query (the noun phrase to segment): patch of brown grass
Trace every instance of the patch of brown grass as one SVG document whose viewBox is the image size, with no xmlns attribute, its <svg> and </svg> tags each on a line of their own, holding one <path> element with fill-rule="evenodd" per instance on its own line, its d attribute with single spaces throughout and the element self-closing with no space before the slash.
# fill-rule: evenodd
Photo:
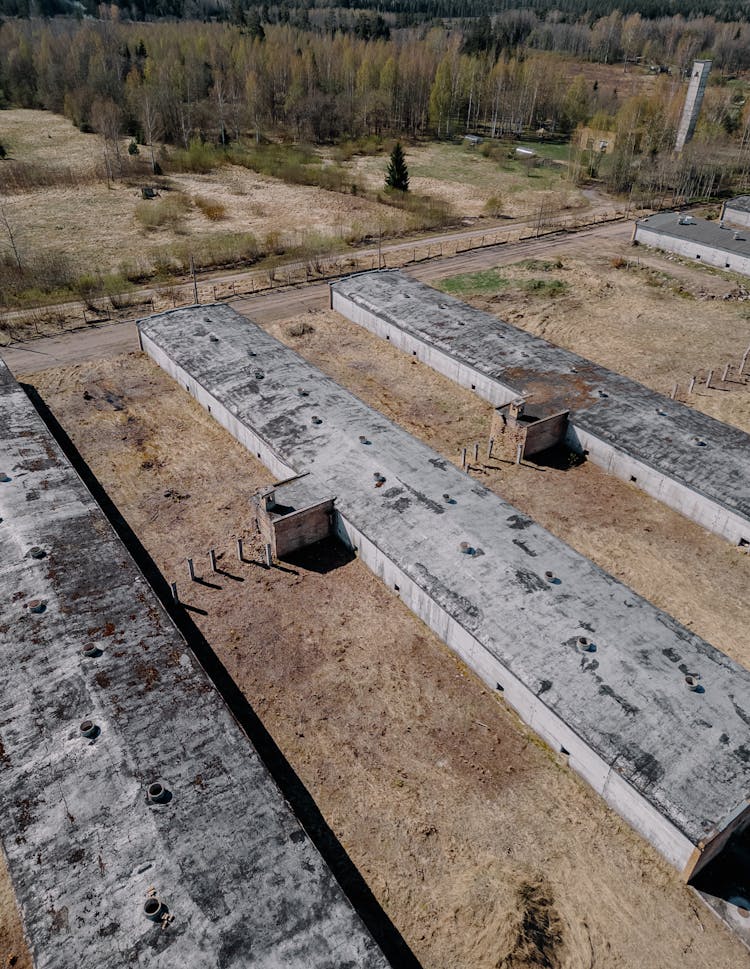
<svg viewBox="0 0 750 969">
<path fill-rule="evenodd" d="M 193 202 L 204 216 L 211 221 L 215 222 L 223 220 L 226 216 L 226 207 L 221 201 L 204 196 L 197 195 L 193 197 Z"/>
</svg>

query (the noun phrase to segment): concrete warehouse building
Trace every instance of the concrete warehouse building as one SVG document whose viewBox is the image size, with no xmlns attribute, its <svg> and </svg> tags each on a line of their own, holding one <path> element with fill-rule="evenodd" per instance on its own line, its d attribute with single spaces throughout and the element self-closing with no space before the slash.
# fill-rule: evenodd
<svg viewBox="0 0 750 969">
<path fill-rule="evenodd" d="M 750 276 L 750 236 L 745 232 L 721 222 L 714 222 L 688 215 L 672 212 L 652 215 L 636 222 L 632 239 L 636 242 L 674 253 L 689 259 L 723 269 Z"/>
<path fill-rule="evenodd" d="M 723 848 L 730 835 L 750 823 L 750 751 L 747 725 L 750 720 L 750 673 L 643 599 L 348 392 L 255 325 L 224 305 L 177 310 L 138 322 L 142 348 L 270 470 L 285 480 L 307 471 L 305 493 L 314 499 L 334 495 L 333 531 L 494 690 L 500 691 L 521 717 L 590 784 L 688 879 Z"/>
<path fill-rule="evenodd" d="M 734 226 L 742 228 L 750 228 L 750 196 L 744 195 L 733 198 L 722 205 L 721 220 L 728 222 Z"/>
<path fill-rule="evenodd" d="M 494 317 L 394 270 L 353 275 L 330 285 L 332 308 L 491 402 L 498 410 L 497 432 L 504 427 L 523 443 L 522 453 L 529 454 L 558 440 L 615 476 L 631 482 L 651 495 L 734 544 L 750 543 L 750 435 L 722 423 Z"/>
<path fill-rule="evenodd" d="M 0 580 L 4 589 L 0 635 L 2 718 L 0 722 L 0 834 L 36 969 L 121 969 L 125 966 L 246 969 L 329 969 L 333 966 L 386 969 L 387 962 L 289 807 L 259 756 L 20 387 L 0 361 Z"/>
</svg>

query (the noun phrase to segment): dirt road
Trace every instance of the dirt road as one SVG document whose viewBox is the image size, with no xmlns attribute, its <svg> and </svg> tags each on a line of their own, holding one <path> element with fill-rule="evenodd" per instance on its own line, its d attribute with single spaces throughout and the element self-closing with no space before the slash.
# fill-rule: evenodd
<svg viewBox="0 0 750 969">
<path fill-rule="evenodd" d="M 11 344 L 0 351 L 5 361 L 14 373 L 31 373 L 58 366 L 65 366 L 107 357 L 133 349 L 138 345 L 133 321 L 85 328 L 27 342 Z M 421 280 L 428 281 L 452 273 L 469 272 L 553 252 L 558 249 L 570 247 L 573 238 L 578 242 L 589 242 L 594 239 L 605 239 L 609 241 L 626 241 L 632 228 L 628 222 L 615 222 L 580 231 L 573 236 L 568 233 L 463 252 L 455 256 L 431 259 L 408 268 L 407 272 Z M 291 317 L 307 311 L 325 308 L 328 304 L 328 282 L 322 282 L 274 291 L 236 300 L 231 303 L 239 311 L 263 323 Z M 388 247 L 387 252 L 393 252 L 405 246 Z"/>
</svg>

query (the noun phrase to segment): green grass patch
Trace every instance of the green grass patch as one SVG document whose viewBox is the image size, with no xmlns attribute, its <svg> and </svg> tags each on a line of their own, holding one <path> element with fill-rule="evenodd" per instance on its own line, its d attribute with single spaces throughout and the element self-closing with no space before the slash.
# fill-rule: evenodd
<svg viewBox="0 0 750 969">
<path fill-rule="evenodd" d="M 554 298 L 565 294 L 568 290 L 568 284 L 564 281 L 553 279 L 549 280 L 545 279 L 522 280 L 519 285 L 524 292 L 530 295 Z"/>
<path fill-rule="evenodd" d="M 515 146 L 529 149 L 535 152 L 539 158 L 563 162 L 568 162 L 570 153 L 570 143 L 557 144 L 540 142 L 517 142 Z"/>
<path fill-rule="evenodd" d="M 497 270 L 491 269 L 472 273 L 460 274 L 441 280 L 438 284 L 440 289 L 454 295 L 465 296 L 475 294 L 492 294 L 508 288 L 510 284 L 509 280 L 499 274 Z"/>
</svg>

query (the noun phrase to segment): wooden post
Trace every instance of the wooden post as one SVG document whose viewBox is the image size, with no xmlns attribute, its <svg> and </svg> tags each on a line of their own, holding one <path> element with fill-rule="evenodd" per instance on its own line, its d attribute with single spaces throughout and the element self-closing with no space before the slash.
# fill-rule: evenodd
<svg viewBox="0 0 750 969">
<path fill-rule="evenodd" d="M 711 383 L 713 376 L 713 370 L 709 370 L 706 380 L 705 384 L 706 388 L 710 389 L 711 387 Z"/>
<path fill-rule="evenodd" d="M 739 370 L 739 374 L 741 377 L 744 373 L 744 371 L 747 361 L 749 355 L 750 357 L 750 347 L 748 347 L 744 353 L 742 359 Z"/>
<path fill-rule="evenodd" d="M 270 544 L 265 544 L 264 549 L 265 561 L 266 567 L 270 569 L 272 566 L 272 549 Z"/>
<path fill-rule="evenodd" d="M 474 448 L 474 464 L 478 464 L 479 448 L 479 443 L 475 443 Z"/>
<path fill-rule="evenodd" d="M 238 558 L 240 562 L 244 561 L 243 554 L 243 542 L 242 538 L 238 538 L 236 544 L 237 548 L 237 552 Z"/>
<path fill-rule="evenodd" d="M 523 447 L 521 443 L 518 443 L 516 451 L 516 459 L 515 463 L 519 466 L 521 462 L 522 454 Z"/>
<path fill-rule="evenodd" d="M 730 368 L 730 363 L 726 363 L 723 373 L 722 378 L 722 382 L 726 382 L 727 380 Z"/>
<path fill-rule="evenodd" d="M 170 585 L 171 590 L 172 598 L 175 603 L 179 603 L 179 600 L 177 588 L 177 582 L 171 582 Z"/>
<path fill-rule="evenodd" d="M 193 285 L 194 301 L 194 305 L 198 305 L 200 301 L 199 302 L 199 297 L 197 283 L 195 267 L 193 255 L 191 253 L 190 260 L 190 266 L 192 277 Z"/>
<path fill-rule="evenodd" d="M 214 573 L 217 571 L 215 550 L 210 548 L 209 552 L 209 556 L 211 569 Z"/>
<path fill-rule="evenodd" d="M 492 458 L 492 454 L 494 443 L 494 438 L 490 438 L 489 441 L 487 456 L 489 460 Z"/>
<path fill-rule="evenodd" d="M 676 397 L 678 388 L 678 384 L 676 382 L 673 386 L 670 396 L 670 397 L 673 401 Z"/>
<path fill-rule="evenodd" d="M 192 558 L 188 558 L 187 561 L 188 567 L 189 577 L 191 581 L 195 581 L 195 577 L 194 564 Z"/>
<path fill-rule="evenodd" d="M 690 379 L 688 390 L 688 395 L 692 394 L 695 385 L 696 379 L 694 375 Z"/>
<path fill-rule="evenodd" d="M 462 469 L 466 469 L 467 455 L 467 449 L 465 446 L 462 450 Z"/>
</svg>

